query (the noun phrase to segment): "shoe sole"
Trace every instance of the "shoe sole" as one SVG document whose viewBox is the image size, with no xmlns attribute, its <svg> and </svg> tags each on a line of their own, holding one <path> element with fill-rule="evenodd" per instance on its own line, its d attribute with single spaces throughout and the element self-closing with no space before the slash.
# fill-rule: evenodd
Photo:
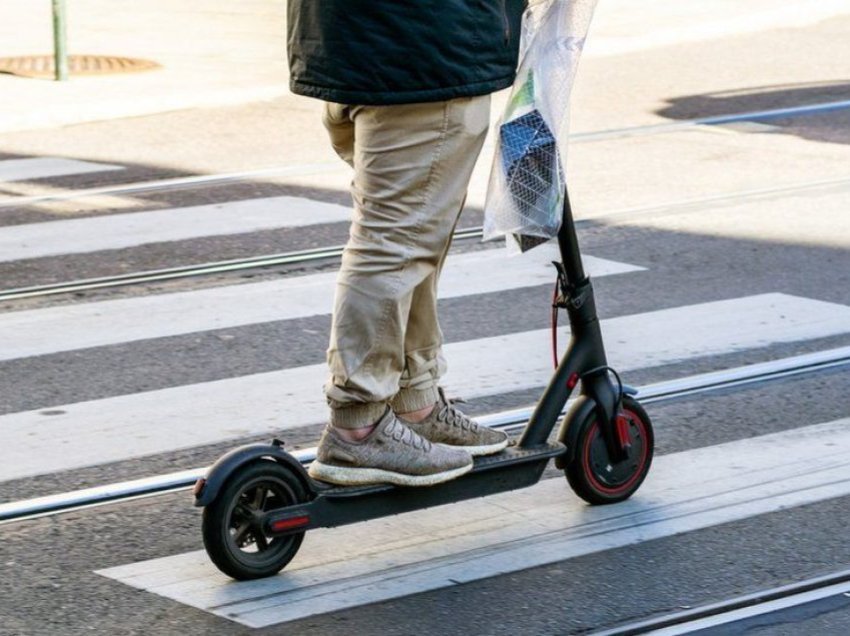
<svg viewBox="0 0 850 636">
<path fill-rule="evenodd" d="M 452 480 L 470 471 L 473 467 L 472 463 L 447 471 L 425 475 L 411 475 L 373 468 L 355 468 L 336 466 L 322 463 L 315 459 L 311 464 L 308 471 L 309 475 L 314 479 L 342 486 L 356 486 L 388 483 L 403 486 L 429 486 Z"/>
<path fill-rule="evenodd" d="M 506 439 L 501 442 L 488 445 L 470 446 L 441 444 L 450 448 L 463 450 L 473 456 L 483 456 L 495 454 L 505 449 L 509 444 L 509 439 Z"/>
</svg>

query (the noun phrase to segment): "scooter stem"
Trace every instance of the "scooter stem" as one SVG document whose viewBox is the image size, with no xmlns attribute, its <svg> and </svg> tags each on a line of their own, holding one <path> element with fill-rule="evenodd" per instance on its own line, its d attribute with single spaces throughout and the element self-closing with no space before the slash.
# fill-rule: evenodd
<svg viewBox="0 0 850 636">
<path fill-rule="evenodd" d="M 566 309 L 570 319 L 571 335 L 569 346 L 534 411 L 518 443 L 520 447 L 534 447 L 546 442 L 579 378 L 582 383 L 582 393 L 593 399 L 596 403 L 601 432 L 608 448 L 609 456 L 614 460 L 625 459 L 626 452 L 618 440 L 616 426 L 617 408 L 619 401 L 618 390 L 613 386 L 606 369 L 607 361 L 591 283 L 583 268 L 574 221 L 568 194 L 565 189 L 562 224 L 557 237 L 562 261 L 557 264 L 561 290 L 556 305 Z"/>
</svg>

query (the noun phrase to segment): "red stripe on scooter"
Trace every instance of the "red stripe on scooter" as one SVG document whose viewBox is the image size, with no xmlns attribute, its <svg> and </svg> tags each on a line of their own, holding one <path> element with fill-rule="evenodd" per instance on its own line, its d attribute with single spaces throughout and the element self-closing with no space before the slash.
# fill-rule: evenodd
<svg viewBox="0 0 850 636">
<path fill-rule="evenodd" d="M 279 532 L 308 525 L 309 525 L 310 519 L 308 515 L 302 515 L 304 516 L 293 517 L 276 521 L 271 524 L 271 530 L 275 532 Z"/>
</svg>

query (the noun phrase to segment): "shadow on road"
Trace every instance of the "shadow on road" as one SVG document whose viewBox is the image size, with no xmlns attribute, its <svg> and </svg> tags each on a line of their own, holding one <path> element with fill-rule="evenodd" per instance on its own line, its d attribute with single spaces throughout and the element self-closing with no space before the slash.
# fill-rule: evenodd
<svg viewBox="0 0 850 636">
<path fill-rule="evenodd" d="M 789 85 L 774 85 L 686 96 L 669 99 L 668 106 L 659 110 L 658 114 L 674 120 L 681 120 L 794 107 L 802 107 L 830 102 L 850 101 L 850 81 L 836 81 Z M 846 144 L 850 143 L 850 107 L 842 110 L 806 114 L 756 121 L 778 127 L 783 133 L 814 141 Z"/>
</svg>

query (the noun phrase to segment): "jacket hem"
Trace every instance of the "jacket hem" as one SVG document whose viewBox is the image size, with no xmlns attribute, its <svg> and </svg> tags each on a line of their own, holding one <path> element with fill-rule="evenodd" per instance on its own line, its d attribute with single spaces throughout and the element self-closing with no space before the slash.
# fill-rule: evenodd
<svg viewBox="0 0 850 636">
<path fill-rule="evenodd" d="M 366 91 L 331 88 L 313 85 L 293 79 L 290 80 L 290 90 L 296 94 L 336 103 L 356 105 L 396 105 L 445 101 L 457 98 L 485 95 L 511 86 L 515 77 L 515 73 L 502 78 L 460 86 L 398 91 Z"/>
</svg>

